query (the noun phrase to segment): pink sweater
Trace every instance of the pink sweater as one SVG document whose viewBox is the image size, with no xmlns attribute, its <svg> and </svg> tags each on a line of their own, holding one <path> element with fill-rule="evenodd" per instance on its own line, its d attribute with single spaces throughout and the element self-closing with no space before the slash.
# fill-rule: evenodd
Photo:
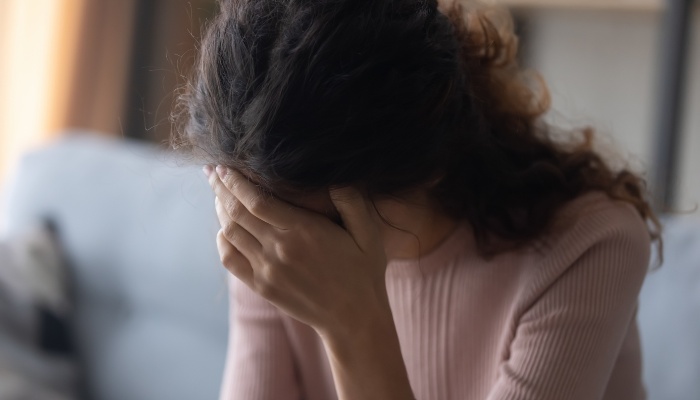
<svg viewBox="0 0 700 400">
<path fill-rule="evenodd" d="M 641 379 L 640 345 L 636 319 L 638 294 L 648 269 L 650 241 L 644 222 L 630 205 L 612 200 L 600 193 L 591 193 L 576 199 L 561 210 L 557 221 L 564 221 L 545 242 L 545 247 L 506 253 L 487 261 L 477 256 L 469 225 L 463 224 L 429 254 L 419 260 L 392 260 L 387 266 L 386 283 L 403 356 L 413 391 L 418 400 L 516 399 L 540 400 L 645 399 L 645 393 Z M 231 332 L 221 400 L 305 399 L 310 400 L 337 399 L 330 368 L 322 342 L 313 329 L 285 315 L 235 279 L 231 279 Z"/>
</svg>

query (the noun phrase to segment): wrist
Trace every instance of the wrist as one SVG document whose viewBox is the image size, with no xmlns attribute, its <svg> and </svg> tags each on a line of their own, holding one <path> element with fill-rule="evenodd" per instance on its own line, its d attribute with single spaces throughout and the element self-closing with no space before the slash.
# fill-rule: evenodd
<svg viewBox="0 0 700 400">
<path fill-rule="evenodd" d="M 339 397 L 343 399 L 352 399 L 359 398 L 371 400 L 377 399 L 386 400 L 410 400 L 414 399 L 401 351 L 400 345 L 390 308 L 367 311 L 360 323 L 341 329 L 330 329 L 320 333 L 333 370 L 336 387 L 340 393 L 353 394 Z"/>
<path fill-rule="evenodd" d="M 377 335 L 383 336 L 391 334 L 396 335 L 393 317 L 385 286 L 381 286 L 369 295 L 364 296 L 364 304 L 352 303 L 343 309 L 336 309 L 332 316 L 321 326 L 316 327 L 317 331 L 327 345 L 335 346 L 340 345 L 345 346 L 352 344 L 363 345 Z"/>
<path fill-rule="evenodd" d="M 364 309 L 361 315 L 358 315 L 351 318 L 344 318 L 341 322 L 333 324 L 318 332 L 327 348 L 341 355 L 346 352 L 351 354 L 366 349 L 373 347 L 385 340 L 398 340 L 391 310 L 388 305 L 385 307 L 380 307 L 369 309 Z"/>
</svg>

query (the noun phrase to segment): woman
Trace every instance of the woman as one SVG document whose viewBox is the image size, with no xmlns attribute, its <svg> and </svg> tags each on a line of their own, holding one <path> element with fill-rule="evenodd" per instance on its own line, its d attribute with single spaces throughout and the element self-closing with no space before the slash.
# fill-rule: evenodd
<svg viewBox="0 0 700 400">
<path fill-rule="evenodd" d="M 497 9 L 424 0 L 225 0 L 201 43 L 198 65 L 180 104 L 183 127 L 175 143 L 190 145 L 207 160 L 205 171 L 216 194 L 216 211 L 222 226 L 216 239 L 223 265 L 231 272 L 231 334 L 221 399 L 644 399 L 636 317 L 637 297 L 647 271 L 650 242 L 658 239 L 659 225 L 645 198 L 644 180 L 627 170 L 613 170 L 592 148 L 592 132 L 582 131 L 583 142 L 558 135 L 539 118 L 549 108 L 546 87 L 516 66 L 516 42 L 507 13 Z"/>
</svg>

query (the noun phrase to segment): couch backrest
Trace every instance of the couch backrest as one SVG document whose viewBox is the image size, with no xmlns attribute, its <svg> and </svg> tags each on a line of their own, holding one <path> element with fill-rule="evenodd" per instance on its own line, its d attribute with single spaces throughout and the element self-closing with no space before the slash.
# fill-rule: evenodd
<svg viewBox="0 0 700 400">
<path fill-rule="evenodd" d="M 7 195 L 4 219 L 7 235 L 46 217 L 54 222 L 70 266 L 76 303 L 75 314 L 75 335 L 90 397 L 97 400 L 171 400 L 212 399 L 217 397 L 224 364 L 227 333 L 227 307 L 226 274 L 219 261 L 215 241 L 218 225 L 213 206 L 214 197 L 199 166 L 190 165 L 153 146 L 125 140 L 106 139 L 92 135 L 76 133 L 45 148 L 32 152 L 23 158 Z"/>
</svg>

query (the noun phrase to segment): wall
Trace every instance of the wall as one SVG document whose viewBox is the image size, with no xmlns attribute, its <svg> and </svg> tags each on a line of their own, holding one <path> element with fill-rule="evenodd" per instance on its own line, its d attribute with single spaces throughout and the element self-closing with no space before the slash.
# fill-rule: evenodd
<svg viewBox="0 0 700 400">
<path fill-rule="evenodd" d="M 528 41 L 528 64 L 541 72 L 552 91 L 553 109 L 549 116 L 551 121 L 564 126 L 592 125 L 602 134 L 613 141 L 634 167 L 647 169 L 651 167 L 654 143 L 652 132 L 654 127 L 659 42 L 662 14 L 650 11 L 612 11 L 536 10 L 525 14 L 524 38 Z M 685 110 L 683 121 L 680 165 L 681 170 L 676 208 L 687 210 L 700 203 L 700 86 L 700 7 L 695 7 L 692 24 Z"/>
</svg>

